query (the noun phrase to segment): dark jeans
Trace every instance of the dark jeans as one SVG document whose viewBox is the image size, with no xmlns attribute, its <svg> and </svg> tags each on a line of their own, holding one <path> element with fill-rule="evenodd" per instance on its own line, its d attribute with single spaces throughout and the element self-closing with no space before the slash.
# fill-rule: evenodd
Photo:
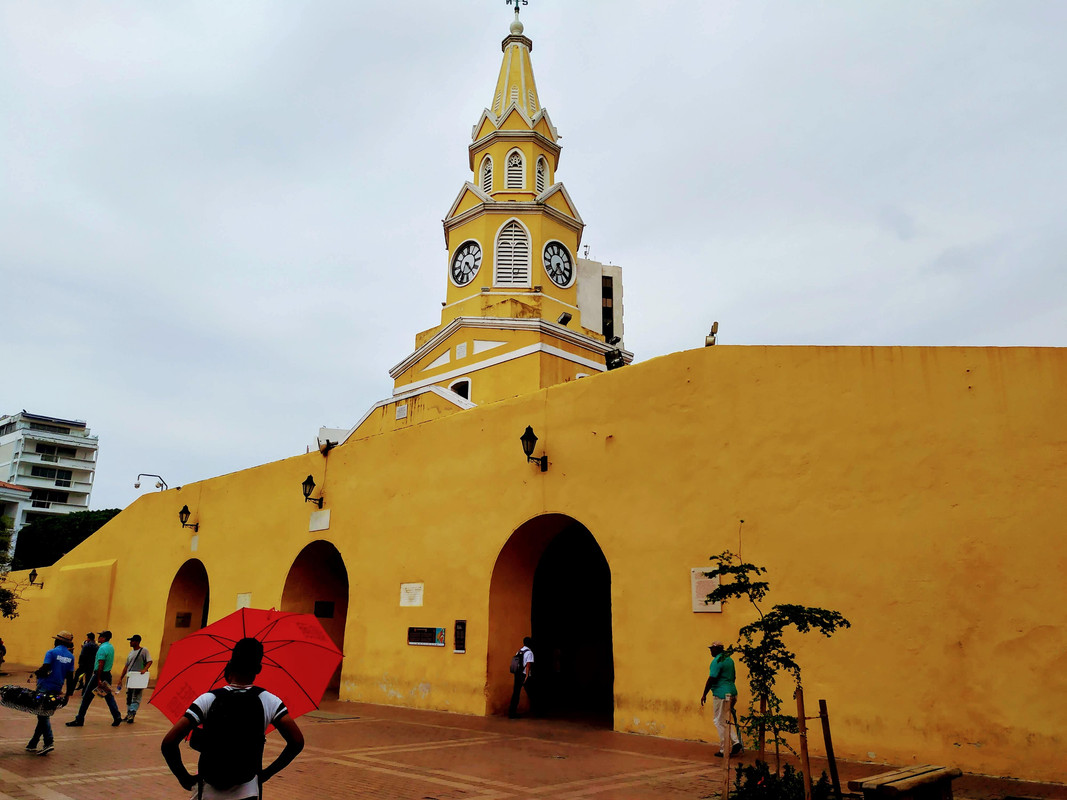
<svg viewBox="0 0 1067 800">
<path fill-rule="evenodd" d="M 74 675 L 75 688 L 84 688 L 86 684 L 91 677 L 93 672 L 92 666 L 79 666 L 75 672 Z"/>
<path fill-rule="evenodd" d="M 88 708 L 95 696 L 94 691 L 99 682 L 95 674 L 89 681 L 85 689 L 76 717 L 77 721 L 83 722 Z M 113 694 L 109 693 L 105 698 L 106 702 L 114 720 L 121 721 L 122 717 Z M 112 679 L 111 672 L 103 672 L 101 675 L 104 682 L 110 684 Z"/>
<path fill-rule="evenodd" d="M 44 715 L 37 715 L 37 724 L 30 742 L 34 747 L 42 737 L 43 741 L 46 746 L 53 744 L 53 735 L 50 722 L 50 716 Z"/>
<path fill-rule="evenodd" d="M 521 691 L 525 689 L 530 705 L 530 711 L 533 712 L 534 702 L 534 694 L 531 690 L 532 676 L 527 678 L 523 672 L 519 672 L 514 674 L 514 681 L 513 692 L 509 708 L 509 716 L 515 716 L 517 713 Z"/>
</svg>

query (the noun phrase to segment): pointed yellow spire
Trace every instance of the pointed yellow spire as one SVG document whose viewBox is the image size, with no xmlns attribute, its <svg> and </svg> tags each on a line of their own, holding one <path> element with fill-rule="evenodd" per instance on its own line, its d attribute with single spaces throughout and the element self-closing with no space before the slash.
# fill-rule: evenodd
<svg viewBox="0 0 1067 800">
<path fill-rule="evenodd" d="M 518 7 L 510 27 L 510 33 L 502 42 L 503 59 L 490 111 L 499 119 L 513 103 L 530 120 L 541 110 L 531 62 L 532 41 L 523 34 L 524 27 L 519 18 Z"/>
</svg>

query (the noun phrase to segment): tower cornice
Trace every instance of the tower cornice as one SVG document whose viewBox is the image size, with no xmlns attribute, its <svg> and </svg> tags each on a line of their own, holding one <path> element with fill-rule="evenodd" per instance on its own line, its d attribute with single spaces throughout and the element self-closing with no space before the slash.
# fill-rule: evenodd
<svg viewBox="0 0 1067 800">
<path fill-rule="evenodd" d="M 526 131 L 516 130 L 496 130 L 471 143 L 469 147 L 469 169 L 475 170 L 476 154 L 498 141 L 515 142 L 534 142 L 552 156 L 554 169 L 558 168 L 561 146 L 540 132 L 533 130 Z"/>
<path fill-rule="evenodd" d="M 453 217 L 443 220 L 444 234 L 447 247 L 449 231 L 461 226 L 472 219 L 483 215 L 516 216 L 543 214 L 555 220 L 574 231 L 580 236 L 585 226 L 580 217 L 576 218 L 568 215 L 542 202 L 544 194 L 534 201 L 484 202 Z"/>
</svg>

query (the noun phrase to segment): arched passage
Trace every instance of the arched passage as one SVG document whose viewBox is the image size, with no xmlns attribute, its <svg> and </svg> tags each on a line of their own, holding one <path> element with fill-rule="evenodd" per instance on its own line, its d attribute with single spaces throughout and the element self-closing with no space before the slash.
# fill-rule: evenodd
<svg viewBox="0 0 1067 800">
<path fill-rule="evenodd" d="M 347 570 L 340 554 L 334 545 L 324 540 L 319 540 L 309 544 L 300 552 L 289 570 L 282 593 L 281 610 L 315 615 L 333 642 L 343 651 L 345 627 L 348 610 L 349 585 Z M 341 667 L 339 666 L 328 688 L 335 690 L 340 686 Z"/>
<path fill-rule="evenodd" d="M 203 563 L 197 559 L 189 559 L 179 569 L 172 582 L 168 596 L 158 663 L 161 668 L 168 654 L 170 645 L 181 638 L 206 626 L 208 618 L 210 597 L 207 571 Z"/>
<path fill-rule="evenodd" d="M 594 537 L 581 523 L 565 515 L 550 514 L 530 520 L 515 531 L 500 552 L 491 578 L 489 612 L 489 645 L 487 663 L 487 714 L 506 713 L 513 683 L 508 667 L 511 658 L 527 634 L 534 639 L 537 710 L 542 714 L 587 719 L 612 724 L 614 671 L 613 662 L 610 567 Z"/>
</svg>

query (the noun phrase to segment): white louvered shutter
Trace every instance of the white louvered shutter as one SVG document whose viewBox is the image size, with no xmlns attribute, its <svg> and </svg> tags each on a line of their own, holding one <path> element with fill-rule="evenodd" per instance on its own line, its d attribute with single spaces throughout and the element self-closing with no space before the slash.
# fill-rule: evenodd
<svg viewBox="0 0 1067 800">
<path fill-rule="evenodd" d="M 546 175 L 547 171 L 544 159 L 538 159 L 536 169 L 536 190 L 539 194 L 544 191 L 546 184 Z"/>
<path fill-rule="evenodd" d="M 519 90 L 518 87 L 512 87 L 511 92 L 511 103 L 512 103 L 517 105 L 518 101 Z"/>
<path fill-rule="evenodd" d="M 495 272 L 494 281 L 496 285 L 526 286 L 530 285 L 530 255 L 528 239 L 524 228 L 517 221 L 512 221 L 503 228 L 497 238 L 495 253 Z"/>
<path fill-rule="evenodd" d="M 481 183 L 481 187 L 484 192 L 489 193 L 492 191 L 492 160 L 488 157 L 483 160 L 482 166 Z"/>
<path fill-rule="evenodd" d="M 513 152 L 507 157 L 506 174 L 506 188 L 511 189 L 523 189 L 523 160 L 521 155 L 517 152 Z"/>
<path fill-rule="evenodd" d="M 536 102 L 536 97 L 532 89 L 528 91 L 528 105 L 531 115 L 535 114 L 538 110 Z"/>
</svg>

